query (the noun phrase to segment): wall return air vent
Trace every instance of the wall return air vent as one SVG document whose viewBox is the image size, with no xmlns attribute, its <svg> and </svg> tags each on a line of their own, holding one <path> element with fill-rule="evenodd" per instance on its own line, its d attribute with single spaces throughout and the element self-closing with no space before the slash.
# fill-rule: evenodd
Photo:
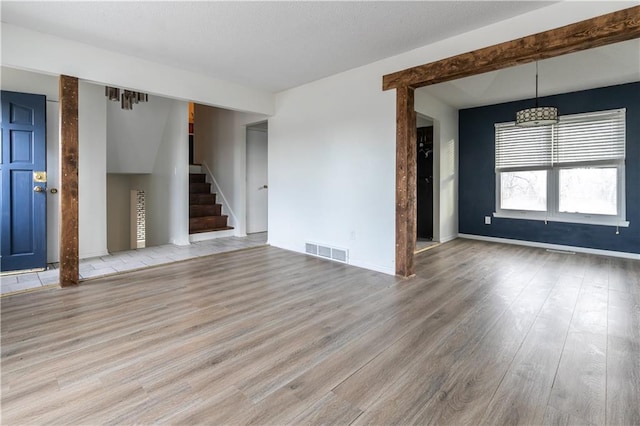
<svg viewBox="0 0 640 426">
<path fill-rule="evenodd" d="M 307 242 L 305 245 L 305 252 L 311 255 L 336 261 L 344 263 L 348 263 L 348 250 L 346 249 L 333 247 L 319 244 L 311 242 Z"/>
</svg>

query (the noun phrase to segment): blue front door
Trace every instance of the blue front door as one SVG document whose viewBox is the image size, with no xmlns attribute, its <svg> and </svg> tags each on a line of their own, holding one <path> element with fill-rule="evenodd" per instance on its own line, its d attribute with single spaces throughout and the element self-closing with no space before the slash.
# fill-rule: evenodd
<svg viewBox="0 0 640 426">
<path fill-rule="evenodd" d="M 46 268 L 46 194 L 46 96 L 3 91 L 1 91 L 1 126 L 2 130 L 1 145 L 2 156 L 0 164 L 1 193 L 0 200 L 1 224 L 0 271 L 11 271 Z"/>
</svg>

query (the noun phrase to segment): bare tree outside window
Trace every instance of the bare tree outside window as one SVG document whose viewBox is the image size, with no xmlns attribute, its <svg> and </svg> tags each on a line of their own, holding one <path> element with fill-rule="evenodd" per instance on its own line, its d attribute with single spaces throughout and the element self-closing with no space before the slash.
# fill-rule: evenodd
<svg viewBox="0 0 640 426">
<path fill-rule="evenodd" d="M 509 210 L 519 210 L 546 211 L 547 207 L 547 170 L 537 170 L 535 171 L 523 171 L 503 172 L 500 174 L 501 192 L 501 208 Z"/>
<path fill-rule="evenodd" d="M 559 169 L 559 211 L 569 213 L 617 215 L 617 168 L 573 168 L 569 169 Z"/>
</svg>

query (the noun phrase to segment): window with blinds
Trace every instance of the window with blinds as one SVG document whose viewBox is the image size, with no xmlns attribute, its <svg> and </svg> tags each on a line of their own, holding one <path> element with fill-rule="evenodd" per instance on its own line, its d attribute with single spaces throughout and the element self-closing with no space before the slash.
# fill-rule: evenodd
<svg viewBox="0 0 640 426">
<path fill-rule="evenodd" d="M 555 165 L 625 160 L 625 108 L 616 110 L 561 116 L 558 124 L 538 127 L 517 127 L 514 122 L 495 124 L 496 152 L 496 170 L 503 170 L 529 168 L 550 168 Z"/>
<path fill-rule="evenodd" d="M 566 116 L 561 118 L 556 126 L 552 126 L 555 132 L 552 154 L 552 164 L 558 165 L 593 162 L 625 160 L 625 109 L 616 110 Z"/>
<path fill-rule="evenodd" d="M 624 179 L 624 169 L 626 134 L 626 109 L 611 110 L 561 116 L 558 123 L 550 126 L 530 127 L 516 127 L 514 123 L 496 123 L 495 129 L 496 216 L 629 226 L 625 220 Z"/>
</svg>

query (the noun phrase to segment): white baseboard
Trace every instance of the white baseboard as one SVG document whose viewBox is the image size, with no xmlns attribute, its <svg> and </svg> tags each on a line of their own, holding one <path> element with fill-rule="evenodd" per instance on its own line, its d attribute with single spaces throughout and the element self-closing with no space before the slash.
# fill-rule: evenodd
<svg viewBox="0 0 640 426">
<path fill-rule="evenodd" d="M 207 232 L 192 234 L 189 235 L 189 240 L 191 243 L 196 242 L 205 241 L 214 239 L 227 237 L 231 237 L 235 236 L 235 232 L 232 228 L 231 230 L 215 231 L 211 232 Z"/>
<path fill-rule="evenodd" d="M 624 252 L 596 249 L 582 247 L 563 245 L 545 243 L 529 241 L 491 237 L 460 233 L 458 236 L 462 238 L 485 241 L 518 245 L 533 247 L 556 250 L 573 251 L 573 252 L 591 254 L 623 258 L 629 259 L 640 260 L 640 254 Z"/>
<path fill-rule="evenodd" d="M 371 263 L 362 261 L 349 257 L 347 265 L 348 265 L 378 272 L 389 275 L 395 275 L 395 271 L 394 267 L 386 267 Z M 330 261 L 332 260 L 318 256 L 314 256 L 307 253 L 305 251 L 295 247 L 291 247 L 285 244 L 281 244 L 278 242 L 273 242 L 271 239 L 267 242 L 270 246 L 289 251 L 301 254 L 308 256 L 311 256 Z"/>
<path fill-rule="evenodd" d="M 394 267 L 385 267 L 367 262 L 363 262 L 356 259 L 349 258 L 349 265 L 361 268 L 378 272 L 389 275 L 396 275 Z"/>
<path fill-rule="evenodd" d="M 438 242 L 442 244 L 453 240 L 459 237 L 457 236 L 459 235 L 455 234 L 453 235 L 447 236 L 443 238 L 440 238 Z"/>
<path fill-rule="evenodd" d="M 79 254 L 79 259 L 81 260 L 91 258 L 100 257 L 109 255 L 109 254 L 108 250 L 100 250 L 102 251 L 86 252 Z"/>
</svg>

